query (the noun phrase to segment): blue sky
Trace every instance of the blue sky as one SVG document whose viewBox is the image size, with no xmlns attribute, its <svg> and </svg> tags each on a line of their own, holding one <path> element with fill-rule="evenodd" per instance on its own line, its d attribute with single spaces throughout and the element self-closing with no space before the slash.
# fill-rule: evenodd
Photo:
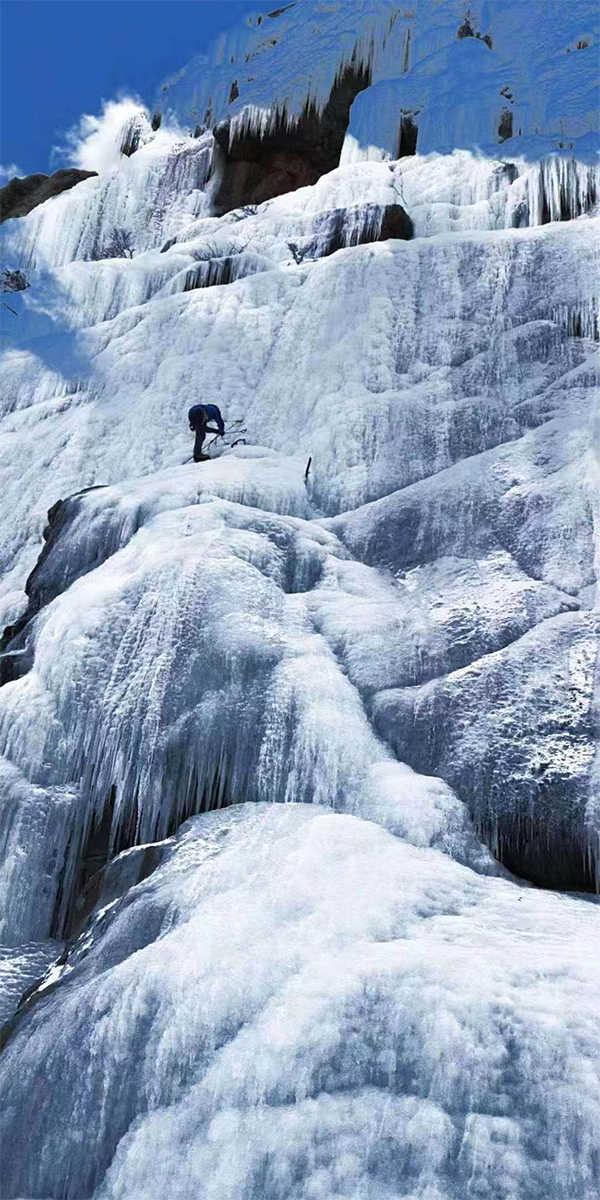
<svg viewBox="0 0 600 1200">
<path fill-rule="evenodd" d="M 205 49 L 214 37 L 249 13 L 267 6 L 260 0 L 0 0 L 0 164 L 5 167 L 15 164 L 24 173 L 53 170 L 64 164 L 50 155 L 52 149 L 83 112 L 99 113 L 102 99 L 112 99 L 121 92 L 139 95 L 150 104 L 162 79 L 183 65 L 194 54 Z"/>
</svg>

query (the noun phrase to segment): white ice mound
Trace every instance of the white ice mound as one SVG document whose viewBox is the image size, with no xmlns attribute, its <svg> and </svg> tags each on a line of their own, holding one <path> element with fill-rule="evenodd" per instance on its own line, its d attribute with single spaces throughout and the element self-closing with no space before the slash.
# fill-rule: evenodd
<svg viewBox="0 0 600 1200">
<path fill-rule="evenodd" d="M 322 803 L 367 815 L 420 844 L 435 844 L 487 871 L 491 868 L 458 801 L 442 782 L 417 776 L 396 761 L 372 732 L 358 692 L 346 676 L 344 666 L 319 629 L 322 608 L 332 617 L 347 610 L 354 581 L 336 568 L 345 553 L 335 537 L 315 523 L 201 495 L 194 504 L 151 515 L 126 544 L 93 571 L 88 568 L 111 540 L 105 524 L 94 521 L 99 492 L 92 493 L 85 532 L 85 505 L 64 530 L 65 546 L 50 547 L 45 583 L 47 598 L 66 587 L 35 619 L 30 636 L 31 670 L 0 691 L 0 748 L 31 780 L 31 792 L 6 769 L 5 807 L 15 817 L 8 825 L 3 877 L 7 899 L 6 939 L 69 929 L 93 832 L 106 826 L 102 865 L 120 846 L 163 838 L 191 813 L 248 799 Z M 41 818 L 52 865 L 36 914 L 10 901 L 25 892 L 39 866 L 38 824 Z M 116 523 L 120 538 L 127 540 L 127 524 Z M 35 736 L 31 737 L 31 712 L 35 712 Z M 53 552 L 60 547 L 53 576 Z"/>
<path fill-rule="evenodd" d="M 316 807 L 247 805 L 192 820 L 155 874 L 104 909 L 74 948 L 57 989 L 42 990 L 14 1025 L 0 1068 L 5 1102 L 1 1117 L 5 1195 L 94 1196 L 95 1200 L 190 1200 L 262 1200 L 367 1199 L 461 1200 L 471 1192 L 484 1200 L 596 1198 L 596 1135 L 600 1105 L 600 1042 L 596 1017 L 599 971 L 587 949 L 595 937 L 598 910 L 592 902 L 546 894 L 475 874 L 433 851 L 413 848 L 374 825 Z M 41 1086 L 52 1096 L 52 1104 L 39 1104 Z"/>
</svg>

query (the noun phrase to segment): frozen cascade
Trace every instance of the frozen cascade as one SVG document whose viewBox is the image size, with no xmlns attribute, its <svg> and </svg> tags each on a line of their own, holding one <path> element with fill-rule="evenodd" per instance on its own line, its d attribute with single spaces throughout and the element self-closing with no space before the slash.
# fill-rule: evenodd
<svg viewBox="0 0 600 1200">
<path fill-rule="evenodd" d="M 0 1006 L 7 1023 L 0 1066 L 1 1195 L 8 1200 L 191 1200 L 466 1200 L 596 1200 L 599 1184 L 596 896 L 557 895 L 551 888 L 598 891 L 598 428 L 598 186 L 594 132 L 596 16 L 590 4 L 496 4 L 420 3 L 400 12 L 391 0 L 304 0 L 255 16 L 163 88 L 160 123 L 133 102 L 120 100 L 84 126 L 75 161 L 100 173 L 2 226 L 3 260 L 26 271 L 30 287 L 11 297 L 0 364 L 1 577 L 0 804 Z M 245 426 L 247 443 L 192 464 L 186 409 L 206 397 Z M 125 231 L 134 257 L 107 257 L 117 226 Z M 240 200 L 249 179 L 258 199 Z"/>
<path fill-rule="evenodd" d="M 115 227 L 124 228 L 131 236 L 134 249 L 139 252 L 160 245 L 193 217 L 209 209 L 206 188 L 212 164 L 212 138 L 209 133 L 196 140 L 186 137 L 178 129 L 160 128 L 130 158 L 117 152 L 114 160 L 98 178 L 86 180 L 76 188 L 38 207 L 27 217 L 7 222 L 3 229 L 3 258 L 21 263 L 23 270 L 60 267 L 76 260 L 95 260 L 103 257 Z M 113 135 L 116 148 L 123 135 L 122 125 L 117 125 Z"/>
<path fill-rule="evenodd" d="M 586 953 L 595 936 L 598 908 L 579 899 L 520 889 L 511 883 L 479 876 L 432 850 L 417 849 L 370 823 L 314 806 L 244 806 L 200 817 L 184 828 L 167 859 L 151 877 L 101 912 L 77 945 L 59 981 L 16 1026 L 0 1067 L 5 1101 L 0 1118 L 2 1135 L 11 1139 L 4 1184 L 6 1195 L 94 1196 L 96 1200 L 204 1196 L 213 1200 L 312 1200 L 316 1195 L 396 1200 L 404 1192 L 423 1200 L 462 1200 L 471 1188 L 485 1200 L 574 1196 L 592 1200 L 596 1191 L 598 1090 L 597 965 Z M 77 1111 L 77 1122 L 57 1123 L 56 1113 Z M 34 1097 L 42 1085 L 54 1104 L 41 1106 Z M 16 1103 L 23 1114 L 18 1128 L 10 1117 Z"/>
<path fill-rule="evenodd" d="M 49 818 L 46 836 L 66 874 L 62 884 L 64 906 L 56 919 L 59 932 L 67 920 L 78 864 L 91 826 L 100 822 L 106 804 L 113 804 L 108 858 L 124 841 L 148 842 L 164 836 L 188 813 L 229 803 L 242 796 L 300 802 L 311 798 L 351 810 L 371 811 L 385 823 L 403 826 L 397 799 L 411 779 L 371 735 L 361 707 L 322 638 L 314 634 L 301 595 L 317 583 L 328 555 L 340 553 L 335 539 L 298 518 L 277 518 L 259 510 L 208 499 L 153 518 L 101 567 L 83 576 L 45 609 L 36 623 L 34 669 L 1 691 L 0 742 L 9 759 L 22 763 L 38 786 L 61 790 L 78 779 L 77 796 L 65 828 L 63 805 L 56 806 L 56 829 Z M 449 844 L 460 858 L 483 861 L 452 795 L 432 779 L 422 792 L 422 826 L 415 836 Z M 14 856 L 29 871 L 26 829 L 17 826 Z M 39 716 L 35 741 L 27 733 L 32 702 Z M 352 755 L 343 749 L 350 728 L 354 728 Z"/>
<path fill-rule="evenodd" d="M 169 469 L 120 485 L 89 488 L 60 501 L 50 510 L 44 536 L 45 545 L 26 585 L 28 605 L 19 625 L 26 624 L 46 605 L 83 574 L 100 564 L 128 542 L 135 532 L 155 514 L 195 503 L 205 496 L 215 496 L 285 515 L 310 516 L 310 508 L 300 470 L 302 463 L 255 446 L 247 449 L 240 446 L 235 455 L 218 457 L 199 477 L 195 464 Z M 9 628 L 5 633 L 5 643 L 16 635 L 16 629 Z"/>
<path fill-rule="evenodd" d="M 588 223 L 566 223 L 541 229 L 440 235 L 343 249 L 324 260 L 296 265 L 288 248 L 287 261 L 221 288 L 170 293 L 174 278 L 149 302 L 134 305 L 110 320 L 75 330 L 69 328 L 69 306 L 57 305 L 59 331 L 36 337 L 35 287 L 20 294 L 22 340 L 2 356 L 0 380 L 3 396 L 8 505 L 2 540 L 6 623 L 22 608 L 22 583 L 34 564 L 47 511 L 57 500 L 80 489 L 182 462 L 189 453 L 184 414 L 199 395 L 210 395 L 235 417 L 244 415 L 250 439 L 285 452 L 313 456 L 312 499 L 331 513 L 386 494 L 522 432 L 551 408 L 560 380 L 573 381 L 589 355 L 587 343 L 548 319 L 563 305 L 594 302 L 596 261 Z M 156 258 L 163 279 L 171 257 L 182 280 L 194 260 L 179 243 Z M 345 420 L 337 413 L 339 395 L 343 393 Z M 33 336 L 27 339 L 27 321 L 32 320 Z M 134 258 L 130 278 L 138 280 Z"/>
<path fill-rule="evenodd" d="M 350 64 L 362 70 L 370 86 L 360 92 L 355 105 L 378 112 L 379 124 L 372 120 L 375 145 L 385 146 L 389 109 L 376 91 L 388 85 L 397 90 L 402 108 L 427 107 L 430 131 L 426 144 L 418 144 L 419 151 L 438 150 L 477 144 L 487 153 L 498 140 L 498 126 L 503 109 L 510 108 L 516 137 L 546 139 L 548 143 L 577 142 L 593 155 L 597 103 L 594 47 L 597 43 L 598 12 L 590 0 L 568 7 L 555 0 L 534 0 L 525 7 L 478 0 L 469 9 L 474 28 L 492 38 L 492 49 L 479 38 L 457 36 L 466 16 L 462 0 L 445 0 L 433 6 L 426 0 L 418 0 L 402 11 L 393 0 L 311 0 L 282 6 L 270 15 L 254 15 L 223 39 L 211 60 L 195 59 L 162 87 L 156 105 L 175 114 L 183 128 L 200 121 L 208 125 L 228 119 L 241 131 L 263 138 L 282 117 L 295 128 L 308 108 L 323 113 L 335 83 Z M 574 49 L 583 37 L 591 51 Z M 395 143 L 390 157 L 398 156 Z M 396 101 L 396 132 L 399 115 Z"/>
<path fill-rule="evenodd" d="M 259 272 L 267 270 L 272 267 L 272 262 L 259 255 L 242 253 L 209 259 L 200 263 L 187 271 L 182 280 L 175 280 L 174 290 L 180 290 L 178 285 L 182 285 L 182 291 L 188 291 L 203 287 L 220 286 Z"/>
<path fill-rule="evenodd" d="M 560 306 L 553 311 L 552 319 L 556 324 L 563 324 L 570 336 L 581 337 L 596 341 L 600 341 L 600 299 L 592 302 Z"/>
</svg>

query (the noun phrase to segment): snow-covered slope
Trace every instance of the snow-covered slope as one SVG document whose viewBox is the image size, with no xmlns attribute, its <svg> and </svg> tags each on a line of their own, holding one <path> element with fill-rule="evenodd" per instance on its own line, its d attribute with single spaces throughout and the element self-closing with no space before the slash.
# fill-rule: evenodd
<svg viewBox="0 0 600 1200">
<path fill-rule="evenodd" d="M 247 1200 L 498 1200 L 597 1200 L 600 1084 L 595 1026 L 598 832 L 598 243 L 592 76 L 597 44 L 591 5 L 418 3 L 406 10 L 388 0 L 306 2 L 258 16 L 165 86 L 155 119 L 125 101 L 109 106 L 78 149 L 77 164 L 101 172 L 2 228 L 3 261 L 24 271 L 31 286 L 5 298 L 0 379 L 1 524 L 0 861 L 2 1012 L 9 1018 L 0 1070 L 4 1197 Z M 186 410 L 199 399 L 219 404 L 234 432 L 209 463 L 192 464 Z M 118 233 L 133 257 L 107 257 Z"/>
<path fill-rule="evenodd" d="M 477 0 L 468 6 L 461 0 L 416 0 L 406 7 L 393 0 L 303 0 L 248 17 L 244 24 L 222 39 L 212 62 L 198 57 L 161 88 L 156 107 L 173 113 L 188 127 L 231 119 L 234 133 L 242 127 L 265 131 L 283 114 L 288 125 L 300 122 L 307 108 L 324 111 L 336 81 L 349 68 L 366 72 L 369 85 L 354 105 L 344 153 L 367 154 L 374 149 L 395 159 L 403 118 L 410 116 L 418 129 L 417 149 L 422 153 L 477 145 L 486 153 L 509 132 L 502 115 L 509 112 L 517 147 L 539 138 L 550 150 L 567 141 L 594 154 L 597 104 L 597 7 L 589 0 L 566 5 L 558 0 L 530 0 L 525 4 Z"/>
</svg>

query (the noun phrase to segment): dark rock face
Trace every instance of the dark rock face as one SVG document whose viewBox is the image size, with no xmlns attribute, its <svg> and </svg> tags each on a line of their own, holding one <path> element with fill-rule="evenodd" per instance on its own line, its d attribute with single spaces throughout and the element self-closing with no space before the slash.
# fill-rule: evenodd
<svg viewBox="0 0 600 1200">
<path fill-rule="evenodd" d="M 24 216 L 49 198 L 73 187 L 86 178 L 96 176 L 98 172 L 73 169 L 59 170 L 50 176 L 41 173 L 30 175 L 22 179 L 15 178 L 0 190 L 0 222 L 12 218 Z"/>
<path fill-rule="evenodd" d="M 378 240 L 383 241 L 389 239 L 409 240 L 413 236 L 414 230 L 413 224 L 411 219 L 402 206 L 398 204 L 394 204 L 385 206 L 383 214 L 382 222 Z"/>
<path fill-rule="evenodd" d="M 403 115 L 401 119 L 400 126 L 398 149 L 398 158 L 414 155 L 416 151 L 418 135 L 418 127 L 413 118 L 414 115 Z"/>
<path fill-rule="evenodd" d="M 0 293 L 7 294 L 13 294 L 27 289 L 30 285 L 24 272 L 19 269 L 3 268 L 0 272 Z"/>
<path fill-rule="evenodd" d="M 71 965 L 88 952 L 90 946 L 77 940 L 90 921 L 95 916 L 91 941 L 102 931 L 107 916 L 97 911 L 108 905 L 128 908 L 134 901 L 129 891 L 146 879 L 168 858 L 173 846 L 172 838 L 161 841 L 129 849 L 108 861 L 99 861 L 94 874 L 89 877 L 84 891 L 77 896 L 63 922 L 65 945 L 51 964 L 53 972 L 67 963 Z M 38 1002 L 55 990 L 60 980 L 60 971 L 53 982 L 49 982 L 46 975 L 38 976 L 23 993 L 12 1016 L 0 1028 L 0 1051 L 2 1051 Z M 91 860 L 81 867 L 92 866 Z"/>
<path fill-rule="evenodd" d="M 498 137 L 500 141 L 505 141 L 512 137 L 513 133 L 513 115 L 510 109 L 504 108 L 501 114 L 498 129 Z"/>
<path fill-rule="evenodd" d="M 256 154 L 256 159 L 223 158 L 217 150 L 215 157 L 218 171 L 223 162 L 223 175 L 215 201 L 215 211 L 218 215 L 249 203 L 258 204 L 273 197 L 314 183 L 320 174 L 298 154 L 291 151 L 269 149 L 258 139 L 244 139 L 243 153 Z"/>
<path fill-rule="evenodd" d="M 356 95 L 371 83 L 369 71 L 357 65 L 350 65 L 335 83 L 323 112 L 319 114 L 312 108 L 305 111 L 298 123 L 291 128 L 287 127 L 285 113 L 280 114 L 272 130 L 262 138 L 254 133 L 243 134 L 230 145 L 230 124 L 226 121 L 216 128 L 215 166 L 220 180 L 213 204 L 213 212 L 218 215 L 250 203 L 259 203 L 276 196 L 316 182 L 320 176 L 337 167 L 348 119 L 350 106 Z"/>
<path fill-rule="evenodd" d="M 120 152 L 127 157 L 131 157 L 139 148 L 141 140 L 143 128 L 139 117 L 135 116 L 125 125 L 120 146 Z"/>
<path fill-rule="evenodd" d="M 489 49 L 493 49 L 493 42 L 489 33 L 483 34 L 479 31 L 476 31 L 472 23 L 471 15 L 467 12 L 463 22 L 457 31 L 457 37 L 460 41 L 465 38 L 474 38 L 482 41 L 487 45 Z"/>
<path fill-rule="evenodd" d="M 112 805 L 108 804 L 99 823 L 91 828 L 79 859 L 75 888 L 64 905 L 65 897 L 58 894 L 53 926 L 56 936 L 70 940 L 79 936 L 95 909 L 113 902 L 151 874 L 165 858 L 171 844 L 169 838 L 163 841 L 130 848 L 115 856 L 111 856 L 111 838 Z"/>
</svg>

